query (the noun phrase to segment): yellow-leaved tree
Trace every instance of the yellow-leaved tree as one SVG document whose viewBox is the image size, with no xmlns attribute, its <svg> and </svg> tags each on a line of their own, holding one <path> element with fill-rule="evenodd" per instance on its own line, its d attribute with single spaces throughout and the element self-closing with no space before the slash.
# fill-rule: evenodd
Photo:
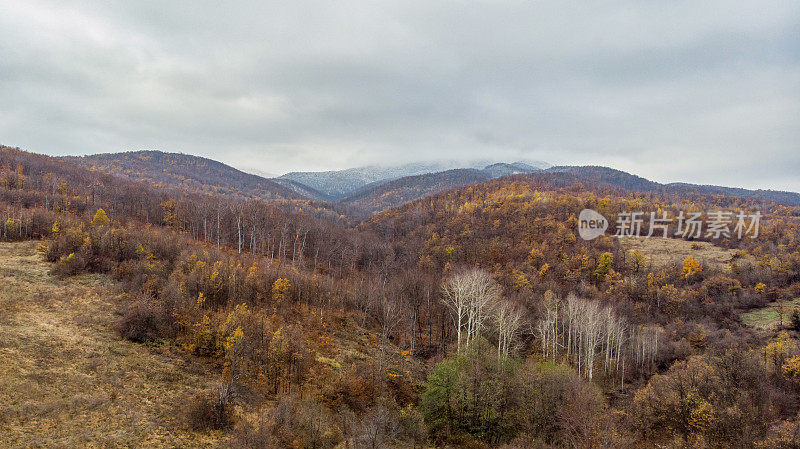
<svg viewBox="0 0 800 449">
<path fill-rule="evenodd" d="M 228 388 L 232 387 L 239 376 L 240 368 L 240 358 L 244 344 L 244 340 L 245 336 L 242 328 L 249 320 L 251 316 L 251 310 L 243 303 L 235 306 L 234 310 L 229 313 L 225 321 L 218 330 L 219 342 L 224 352 L 225 360 L 225 369 L 223 375 L 228 384 Z"/>
<path fill-rule="evenodd" d="M 689 256 L 688 258 L 683 261 L 683 268 L 682 273 L 685 278 L 688 278 L 697 273 L 701 271 L 703 267 L 693 256 Z"/>
<path fill-rule="evenodd" d="M 613 262 L 613 254 L 609 252 L 606 252 L 601 255 L 596 268 L 594 271 L 594 277 L 597 283 L 601 283 L 606 280 L 606 277 L 609 273 L 611 269 L 611 265 Z"/>
<path fill-rule="evenodd" d="M 92 218 L 91 225 L 94 227 L 103 227 L 109 225 L 110 221 L 104 209 L 99 208 Z"/>
<path fill-rule="evenodd" d="M 291 288 L 291 284 L 289 280 L 285 278 L 279 278 L 273 283 L 272 290 L 272 298 L 275 303 L 283 303 L 289 301 L 289 293 Z"/>
</svg>

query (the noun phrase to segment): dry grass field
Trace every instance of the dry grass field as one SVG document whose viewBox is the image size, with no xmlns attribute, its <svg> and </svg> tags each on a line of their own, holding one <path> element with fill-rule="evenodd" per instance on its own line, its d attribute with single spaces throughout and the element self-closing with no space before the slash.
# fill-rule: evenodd
<svg viewBox="0 0 800 449">
<path fill-rule="evenodd" d="M 638 249 L 656 269 L 674 263 L 679 263 L 691 255 L 705 266 L 719 269 L 723 269 L 729 264 L 737 251 L 719 247 L 707 242 L 693 242 L 680 239 L 646 238 L 623 238 L 619 239 L 621 245 L 627 251 Z M 743 312 L 740 315 L 743 324 L 765 332 L 774 332 L 780 327 L 782 310 L 784 326 L 788 323 L 794 310 L 800 310 L 800 298 L 781 303 L 771 303 L 762 308 Z"/>
<path fill-rule="evenodd" d="M 217 447 L 220 436 L 215 433 L 196 433 L 186 429 L 181 408 L 194 393 L 211 388 L 215 378 L 202 362 L 175 353 L 167 346 L 152 348 L 122 340 L 112 330 L 119 299 L 109 278 L 91 275 L 61 280 L 48 275 L 49 265 L 42 261 L 36 250 L 37 242 L 0 243 L 0 448 L 16 448 Z"/>
<path fill-rule="evenodd" d="M 719 247 L 707 242 L 696 242 L 673 238 L 662 238 L 654 237 L 648 238 L 638 237 L 619 238 L 620 245 L 627 251 L 637 249 L 642 252 L 656 269 L 677 262 L 681 262 L 691 255 L 706 266 L 719 268 L 729 264 L 736 251 Z"/>
</svg>

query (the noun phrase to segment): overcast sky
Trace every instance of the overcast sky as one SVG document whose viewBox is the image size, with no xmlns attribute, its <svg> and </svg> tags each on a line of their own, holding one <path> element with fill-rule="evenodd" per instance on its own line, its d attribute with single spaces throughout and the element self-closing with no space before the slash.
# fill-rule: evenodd
<svg viewBox="0 0 800 449">
<path fill-rule="evenodd" d="M 555 164 L 600 164 L 629 171 L 657 181 L 681 181 L 800 191 L 800 1 L 638 1 L 623 2 L 467 1 L 337 2 L 73 1 L 0 0 L 0 143 L 54 155 L 153 149 L 207 156 L 241 168 L 273 173 L 438 159 L 539 159 Z"/>
</svg>

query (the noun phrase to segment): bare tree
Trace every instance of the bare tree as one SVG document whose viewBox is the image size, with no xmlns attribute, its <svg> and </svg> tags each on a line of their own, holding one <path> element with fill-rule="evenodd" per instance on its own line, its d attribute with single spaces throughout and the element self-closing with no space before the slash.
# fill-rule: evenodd
<svg viewBox="0 0 800 449">
<path fill-rule="evenodd" d="M 522 309 L 517 305 L 511 302 L 506 301 L 499 304 L 495 309 L 494 317 L 498 333 L 498 357 L 508 356 L 511 345 L 516 337 L 518 332 L 522 326 L 524 314 Z"/>
<path fill-rule="evenodd" d="M 560 300 L 550 289 L 545 292 L 543 303 L 544 311 L 544 317 L 536 324 L 535 329 L 540 339 L 542 347 L 542 353 L 545 358 L 550 357 L 554 362 L 558 354 L 558 335 Z"/>
<path fill-rule="evenodd" d="M 442 302 L 453 313 L 453 322 L 457 335 L 457 346 L 460 350 L 463 341 L 466 345 L 477 337 L 483 329 L 496 301 L 500 297 L 501 291 L 499 286 L 486 271 L 478 268 L 470 268 L 458 272 L 444 282 L 442 290 L 443 295 Z"/>
<path fill-rule="evenodd" d="M 385 354 L 385 346 L 388 340 L 391 335 L 401 323 L 402 319 L 401 311 L 398 302 L 393 298 L 387 296 L 385 289 L 379 297 L 378 311 L 380 316 L 378 316 L 381 326 L 380 352 L 379 371 L 381 374 L 383 371 L 383 362 Z"/>
<path fill-rule="evenodd" d="M 442 302 L 452 312 L 453 322 L 457 336 L 457 346 L 460 350 L 462 339 L 462 330 L 467 318 L 469 289 L 466 277 L 457 274 L 444 282 L 442 289 Z"/>
<path fill-rule="evenodd" d="M 657 354 L 659 344 L 660 328 L 655 325 L 651 325 L 645 326 L 641 325 L 631 329 L 632 351 L 636 365 L 640 370 L 653 369 L 655 365 L 655 358 Z"/>
<path fill-rule="evenodd" d="M 557 359 L 557 348 L 562 345 L 565 349 L 564 357 L 577 368 L 578 372 L 590 379 L 594 377 L 597 354 L 601 354 L 604 373 L 618 373 L 624 380 L 624 349 L 628 332 L 628 327 L 624 320 L 618 317 L 611 306 L 603 306 L 596 301 L 582 299 L 570 293 L 562 305 L 554 295 L 546 295 L 544 303 L 545 310 L 544 315 L 538 322 L 535 327 L 541 342 L 543 356 Z M 649 348 L 657 345 L 648 340 Z M 562 333 L 558 333 L 560 319 Z"/>
</svg>

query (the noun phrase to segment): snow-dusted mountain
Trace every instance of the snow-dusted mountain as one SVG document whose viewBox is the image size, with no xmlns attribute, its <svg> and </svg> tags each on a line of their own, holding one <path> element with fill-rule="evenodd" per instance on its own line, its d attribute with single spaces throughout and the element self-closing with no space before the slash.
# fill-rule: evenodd
<svg viewBox="0 0 800 449">
<path fill-rule="evenodd" d="M 366 187 L 375 187 L 387 182 L 406 177 L 441 172 L 454 169 L 477 169 L 486 170 L 486 174 L 490 177 L 504 176 L 509 174 L 526 173 L 549 167 L 549 164 L 538 161 L 507 163 L 493 163 L 487 160 L 480 160 L 467 163 L 456 161 L 444 161 L 412 163 L 393 166 L 372 165 L 335 171 L 309 172 L 293 172 L 280 176 L 275 180 L 289 180 L 302 184 L 333 198 L 342 198 L 361 190 Z"/>
</svg>

